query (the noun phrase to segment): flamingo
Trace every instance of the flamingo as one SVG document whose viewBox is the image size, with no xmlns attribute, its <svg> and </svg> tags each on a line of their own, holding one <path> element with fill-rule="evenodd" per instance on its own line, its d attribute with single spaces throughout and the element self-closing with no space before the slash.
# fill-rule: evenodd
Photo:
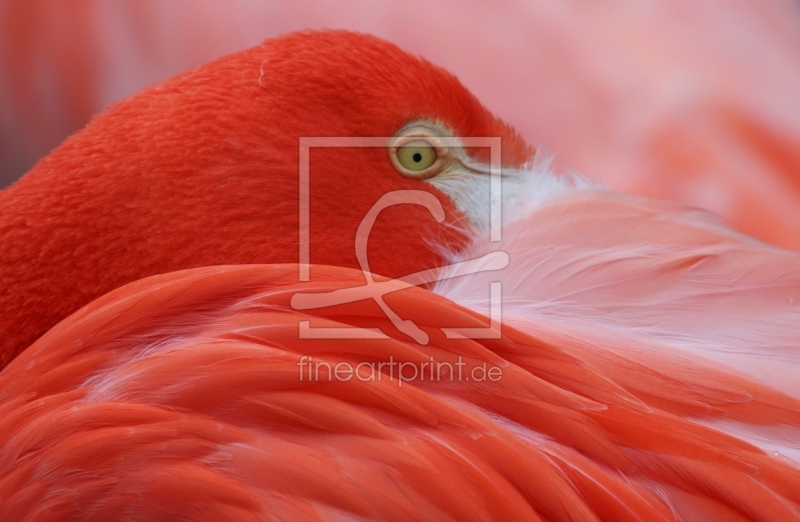
<svg viewBox="0 0 800 522">
<path fill-rule="evenodd" d="M 0 195 L 2 371 L 0 381 L 0 515 L 9 520 L 121 519 L 253 520 L 354 518 L 456 520 L 800 520 L 800 409 L 796 350 L 800 332 L 800 256 L 739 234 L 706 211 L 614 193 L 576 175 L 559 175 L 507 125 L 492 116 L 451 74 L 374 37 L 339 31 L 290 34 L 185 73 L 112 106 Z M 299 148 L 306 138 L 379 138 L 383 146 Z M 307 207 L 300 203 L 302 165 L 308 166 Z M 486 137 L 502 149 L 471 144 Z"/>
</svg>

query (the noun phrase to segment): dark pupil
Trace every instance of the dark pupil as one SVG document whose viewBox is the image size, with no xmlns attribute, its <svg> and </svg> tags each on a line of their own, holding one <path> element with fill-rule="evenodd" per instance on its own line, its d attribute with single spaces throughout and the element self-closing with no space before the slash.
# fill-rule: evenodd
<svg viewBox="0 0 800 522">
<path fill-rule="evenodd" d="M 416 153 L 414 153 L 412 159 L 413 157 L 414 162 L 420 162 L 422 158 L 421 154 L 418 152 Z"/>
</svg>

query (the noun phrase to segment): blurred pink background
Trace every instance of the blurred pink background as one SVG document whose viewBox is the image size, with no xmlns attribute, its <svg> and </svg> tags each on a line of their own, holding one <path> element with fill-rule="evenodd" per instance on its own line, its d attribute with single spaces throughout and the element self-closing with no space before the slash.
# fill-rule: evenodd
<svg viewBox="0 0 800 522">
<path fill-rule="evenodd" d="M 557 169 L 578 171 L 619 191 L 687 203 L 716 211 L 741 231 L 785 248 L 800 250 L 800 3 L 796 0 L 556 0 L 344 2 L 236 0 L 5 0 L 0 8 L 0 186 L 7 185 L 109 103 L 185 69 L 289 31 L 311 28 L 343 28 L 375 34 L 450 70 L 494 112 L 517 128 L 528 141 L 555 155 Z"/>
</svg>

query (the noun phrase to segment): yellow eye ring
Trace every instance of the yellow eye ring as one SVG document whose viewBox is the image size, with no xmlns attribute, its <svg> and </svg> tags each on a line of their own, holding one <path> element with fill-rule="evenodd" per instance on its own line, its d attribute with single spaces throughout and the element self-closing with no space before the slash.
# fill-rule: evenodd
<svg viewBox="0 0 800 522">
<path fill-rule="evenodd" d="M 389 151 L 391 161 L 398 172 L 407 177 L 422 179 L 427 179 L 441 172 L 448 163 L 449 152 L 446 147 L 440 146 L 441 136 L 432 128 L 426 125 L 415 124 L 402 128 L 391 141 Z"/>
</svg>

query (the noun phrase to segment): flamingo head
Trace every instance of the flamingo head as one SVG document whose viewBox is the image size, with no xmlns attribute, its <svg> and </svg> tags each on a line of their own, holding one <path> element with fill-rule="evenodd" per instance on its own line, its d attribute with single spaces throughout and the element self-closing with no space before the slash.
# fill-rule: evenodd
<svg viewBox="0 0 800 522">
<path fill-rule="evenodd" d="M 494 116 L 448 72 L 375 37 L 341 31 L 292 33 L 186 72 L 112 105 L 35 166 L 26 176 L 0 194 L 0 283 L 7 291 L 0 300 L 0 366 L 6 363 L 50 327 L 91 300 L 119 286 L 149 275 L 207 265 L 297 262 L 299 249 L 301 140 L 305 138 L 394 137 L 383 147 L 333 146 L 315 146 L 308 149 L 308 219 L 310 263 L 358 268 L 353 239 L 364 217 L 383 194 L 402 189 L 429 192 L 440 201 L 446 218 L 440 224 L 420 205 L 395 205 L 382 211 L 370 231 L 368 247 L 369 268 L 392 278 L 439 265 L 443 248 L 459 249 L 465 241 L 463 224 L 479 221 L 471 212 L 476 193 L 469 184 L 486 182 L 491 149 L 444 146 L 442 137 L 500 137 L 502 168 L 517 168 L 531 159 L 533 152 L 512 129 Z"/>
</svg>

